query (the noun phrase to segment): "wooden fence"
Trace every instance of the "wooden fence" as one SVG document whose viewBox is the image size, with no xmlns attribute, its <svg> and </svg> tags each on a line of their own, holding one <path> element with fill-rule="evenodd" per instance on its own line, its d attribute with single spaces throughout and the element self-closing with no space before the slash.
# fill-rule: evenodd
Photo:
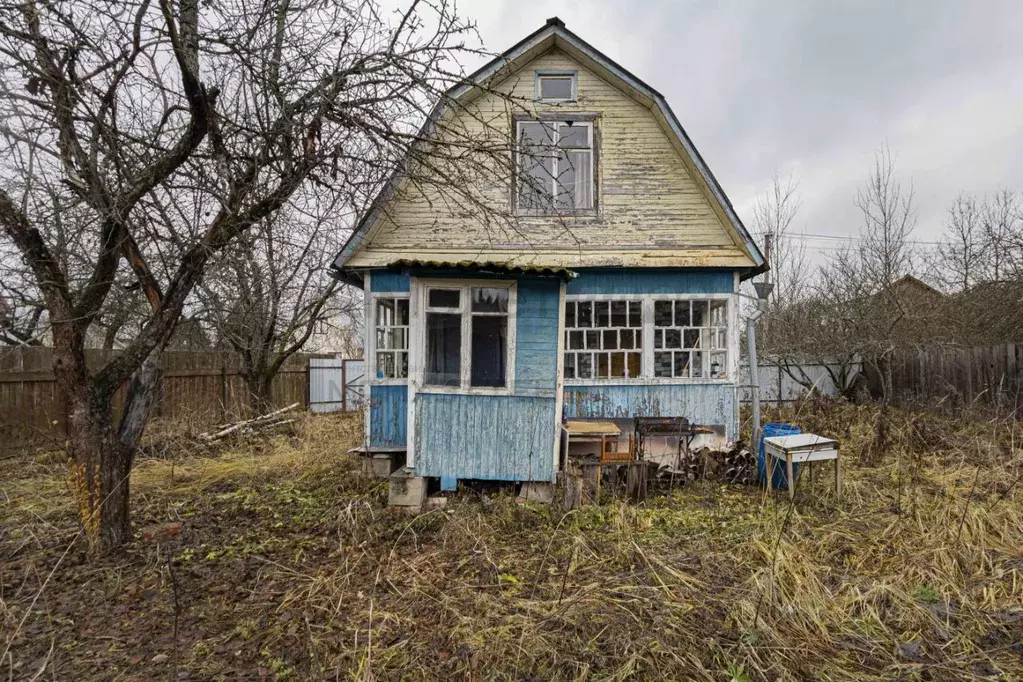
<svg viewBox="0 0 1023 682">
<path fill-rule="evenodd" d="M 940 347 L 919 348 L 897 354 L 892 360 L 893 392 L 895 400 L 947 399 L 949 404 L 971 406 L 977 403 L 998 406 L 1023 417 L 1023 378 L 1020 373 L 1023 368 L 1023 346 L 1015 344 L 963 349 Z"/>
<path fill-rule="evenodd" d="M 198 428 L 233 420 L 248 414 L 248 392 L 240 371 L 240 358 L 232 353 L 167 351 L 162 356 L 163 382 L 152 412 L 153 418 L 186 422 Z M 0 453 L 59 445 L 64 440 L 64 420 L 52 371 L 52 349 L 34 348 L 0 348 Z M 290 357 L 272 384 L 273 405 L 284 406 L 297 402 L 308 404 L 308 362 L 310 355 L 301 354 Z M 88 350 L 87 361 L 91 367 L 102 367 L 117 351 Z M 120 411 L 127 387 L 123 385 L 114 398 L 114 411 Z"/>
</svg>

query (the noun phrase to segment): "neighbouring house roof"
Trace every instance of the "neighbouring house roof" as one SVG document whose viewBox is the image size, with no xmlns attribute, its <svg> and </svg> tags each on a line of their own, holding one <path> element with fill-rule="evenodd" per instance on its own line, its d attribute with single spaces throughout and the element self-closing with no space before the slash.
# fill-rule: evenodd
<svg viewBox="0 0 1023 682">
<path fill-rule="evenodd" d="M 944 294 L 934 287 L 926 283 L 914 276 L 907 274 L 895 281 L 892 286 L 894 289 L 909 292 L 918 292 L 921 294 L 934 299 L 942 298 Z"/>
<path fill-rule="evenodd" d="M 743 279 L 765 271 L 768 265 L 757 245 L 737 214 L 726 194 L 661 94 L 568 29 L 562 20 L 553 16 L 543 26 L 466 78 L 464 82 L 448 90 L 431 112 L 423 131 L 443 114 L 447 100 L 466 102 L 483 93 L 486 85 L 501 80 L 522 65 L 556 47 L 593 70 L 601 77 L 627 91 L 632 97 L 650 108 L 668 130 L 687 156 L 695 173 L 724 214 L 728 225 L 737 236 L 754 267 L 746 269 Z M 362 218 L 334 261 L 333 267 L 339 270 L 358 252 L 374 223 L 381 214 L 387 201 L 394 195 L 403 178 L 400 168 L 395 172 Z M 705 266 L 709 264 L 699 251 L 681 259 Z M 650 263 L 657 267 L 656 258 L 649 258 Z M 354 279 L 340 272 L 342 279 Z M 720 264 L 727 265 L 732 263 L 726 259 Z"/>
</svg>

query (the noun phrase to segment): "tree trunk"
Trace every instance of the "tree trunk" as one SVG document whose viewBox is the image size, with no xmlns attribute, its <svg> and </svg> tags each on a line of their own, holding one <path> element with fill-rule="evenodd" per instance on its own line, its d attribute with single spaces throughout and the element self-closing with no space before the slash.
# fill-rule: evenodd
<svg viewBox="0 0 1023 682">
<path fill-rule="evenodd" d="M 55 331 L 54 373 L 65 409 L 71 486 L 79 512 L 79 519 L 93 553 L 111 551 L 131 540 L 130 506 L 130 473 L 135 453 L 152 404 L 159 377 L 159 351 L 153 350 L 133 376 L 119 430 L 114 428 L 111 400 L 116 387 L 96 386 L 88 375 L 81 335 L 72 330 Z"/>
<path fill-rule="evenodd" d="M 79 519 L 93 553 L 110 550 L 128 541 L 131 535 L 129 515 L 129 481 L 131 450 L 120 444 L 115 436 L 111 421 L 110 396 L 92 386 L 85 367 L 84 351 L 65 348 L 55 349 L 54 372 L 65 408 L 71 487 L 79 512 Z"/>
<path fill-rule="evenodd" d="M 272 391 L 273 375 L 268 376 L 265 372 L 260 374 L 248 375 L 245 378 L 249 393 L 250 410 L 252 411 L 252 416 L 256 416 L 268 413 L 273 409 Z"/>
</svg>

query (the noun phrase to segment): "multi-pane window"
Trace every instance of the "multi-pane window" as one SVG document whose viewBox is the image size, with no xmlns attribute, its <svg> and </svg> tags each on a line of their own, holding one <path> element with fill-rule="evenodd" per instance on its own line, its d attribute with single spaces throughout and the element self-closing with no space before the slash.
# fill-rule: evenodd
<svg viewBox="0 0 1023 682">
<path fill-rule="evenodd" d="M 706 380 L 726 379 L 729 374 L 729 299 L 724 297 L 704 298 L 662 298 L 655 295 L 642 295 L 618 300 L 588 300 L 584 297 L 571 297 L 565 303 L 564 376 L 566 380 L 580 382 L 610 380 L 643 382 L 655 379 Z"/>
<path fill-rule="evenodd" d="M 617 300 L 613 301 L 566 301 L 565 319 L 566 337 L 565 341 L 564 374 L 566 379 L 632 378 L 641 376 L 643 321 L 641 300 Z"/>
<path fill-rule="evenodd" d="M 376 378 L 381 379 L 408 378 L 409 317 L 409 298 L 389 298 L 377 297 L 375 301 L 375 310 Z"/>
<path fill-rule="evenodd" d="M 430 386 L 463 387 L 506 387 L 508 379 L 509 287 L 452 286 L 431 288 L 426 290 L 426 336 L 424 384 Z"/>
<path fill-rule="evenodd" d="M 518 181 L 517 204 L 519 210 L 540 214 L 593 209 L 594 187 L 593 125 L 589 122 L 555 121 L 519 121 L 516 130 L 518 145 Z"/>
<path fill-rule="evenodd" d="M 653 305 L 653 373 L 654 377 L 677 378 L 723 378 L 727 373 L 728 314 L 726 300 L 654 300 Z"/>
</svg>

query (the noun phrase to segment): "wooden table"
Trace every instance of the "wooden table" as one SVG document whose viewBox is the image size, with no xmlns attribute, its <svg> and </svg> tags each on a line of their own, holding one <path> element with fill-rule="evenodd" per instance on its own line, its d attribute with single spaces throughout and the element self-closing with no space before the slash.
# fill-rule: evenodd
<svg viewBox="0 0 1023 682">
<path fill-rule="evenodd" d="M 604 421 L 569 420 L 560 426 L 565 436 L 565 460 L 568 464 L 570 447 L 573 442 L 590 442 L 599 444 L 598 457 L 593 463 L 586 464 L 579 467 L 585 474 L 588 470 L 593 477 L 594 493 L 594 499 L 599 495 L 600 485 L 600 469 L 609 441 L 617 441 L 621 436 L 621 430 L 614 422 Z"/>
<path fill-rule="evenodd" d="M 772 489 L 773 468 L 771 458 L 785 461 L 788 487 L 790 499 L 794 498 L 795 490 L 795 481 L 793 473 L 793 464 L 811 464 L 817 461 L 834 460 L 836 497 L 840 499 L 841 485 L 841 477 L 839 459 L 839 445 L 838 441 L 813 434 L 808 433 L 795 435 L 767 437 L 763 439 L 765 454 L 765 464 L 767 471 L 767 489 L 769 494 Z"/>
<path fill-rule="evenodd" d="M 621 430 L 614 422 L 604 421 L 594 421 L 568 420 L 561 426 L 566 435 L 566 456 L 571 442 L 594 442 L 600 444 L 600 455 L 604 452 L 609 441 L 618 440 L 621 436 Z"/>
</svg>

